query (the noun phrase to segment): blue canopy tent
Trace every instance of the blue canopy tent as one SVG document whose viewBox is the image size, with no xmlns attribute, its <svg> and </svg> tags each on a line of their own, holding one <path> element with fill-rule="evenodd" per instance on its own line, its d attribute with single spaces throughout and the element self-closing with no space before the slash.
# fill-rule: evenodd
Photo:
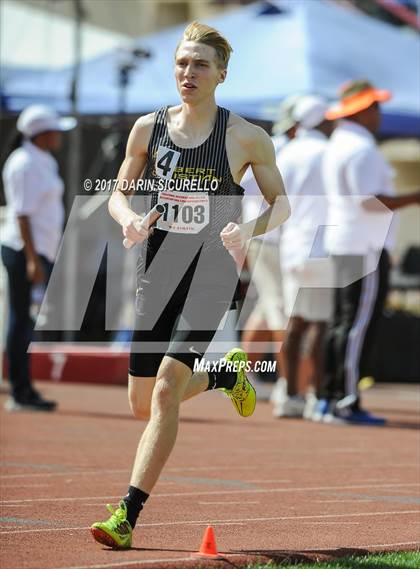
<svg viewBox="0 0 420 569">
<path fill-rule="evenodd" d="M 206 20 L 227 37 L 234 48 L 226 82 L 217 89 L 217 100 L 219 104 L 247 117 L 270 120 L 275 118 L 278 104 L 283 98 L 293 93 L 317 93 L 334 100 L 339 85 L 351 79 L 366 78 L 382 88 L 389 88 L 393 93 L 393 99 L 383 107 L 385 112 L 382 135 L 420 135 L 420 95 L 418 50 L 420 41 L 415 34 L 395 28 L 356 11 L 326 0 L 273 0 L 269 2 L 259 2 Z M 153 110 L 160 106 L 174 104 L 179 101 L 173 76 L 173 61 L 174 51 L 185 26 L 181 25 L 141 38 L 137 43 L 152 53 L 152 58 L 143 61 L 131 75 L 126 98 L 126 112 L 139 114 Z M 70 108 L 69 98 L 72 70 L 20 72 L 6 69 L 3 73 L 2 100 L 7 109 L 17 111 L 30 102 L 49 102 L 62 112 L 68 112 Z M 119 52 L 112 51 L 84 63 L 81 68 L 79 99 L 79 112 L 87 114 L 114 114 L 119 112 L 120 89 L 118 83 Z"/>
</svg>

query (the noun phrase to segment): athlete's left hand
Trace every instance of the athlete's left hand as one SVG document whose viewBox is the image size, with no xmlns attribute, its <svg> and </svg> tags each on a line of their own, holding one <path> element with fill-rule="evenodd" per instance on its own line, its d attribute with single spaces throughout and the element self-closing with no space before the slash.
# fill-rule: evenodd
<svg viewBox="0 0 420 569">
<path fill-rule="evenodd" d="M 247 240 L 248 239 L 240 225 L 232 222 L 229 222 L 221 232 L 220 235 L 222 242 L 224 246 L 229 252 L 233 252 L 241 250 L 244 246 Z"/>
</svg>

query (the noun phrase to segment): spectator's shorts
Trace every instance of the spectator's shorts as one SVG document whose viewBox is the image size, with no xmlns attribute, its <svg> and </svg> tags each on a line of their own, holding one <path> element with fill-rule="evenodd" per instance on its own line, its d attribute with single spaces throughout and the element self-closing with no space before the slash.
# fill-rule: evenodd
<svg viewBox="0 0 420 569">
<path fill-rule="evenodd" d="M 288 317 L 300 317 L 307 321 L 311 322 L 328 321 L 332 317 L 333 309 L 333 288 L 329 287 L 321 287 L 320 284 L 328 282 L 333 283 L 332 277 L 333 273 L 332 264 L 323 259 L 321 261 L 314 259 L 310 259 L 298 267 L 283 269 L 283 286 L 285 305 L 285 312 Z"/>
</svg>

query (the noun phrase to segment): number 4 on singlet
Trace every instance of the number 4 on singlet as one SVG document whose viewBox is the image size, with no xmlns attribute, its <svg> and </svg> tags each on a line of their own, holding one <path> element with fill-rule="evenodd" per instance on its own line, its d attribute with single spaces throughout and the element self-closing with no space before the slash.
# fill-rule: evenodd
<svg viewBox="0 0 420 569">
<path fill-rule="evenodd" d="M 171 179 L 175 168 L 177 164 L 180 157 L 181 153 L 170 148 L 159 145 L 156 157 L 155 168 L 157 175 L 161 178 L 167 179 Z"/>
</svg>

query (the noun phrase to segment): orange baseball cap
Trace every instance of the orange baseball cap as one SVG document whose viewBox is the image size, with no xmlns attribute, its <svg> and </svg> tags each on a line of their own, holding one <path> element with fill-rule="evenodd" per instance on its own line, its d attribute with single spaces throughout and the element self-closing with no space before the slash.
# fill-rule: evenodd
<svg viewBox="0 0 420 569">
<path fill-rule="evenodd" d="M 389 100 L 392 96 L 390 91 L 376 89 L 372 84 L 365 80 L 357 80 L 345 84 L 340 90 L 340 102 L 328 109 L 325 115 L 326 119 L 331 120 L 348 117 L 358 113 L 368 108 L 375 102 L 384 102 Z"/>
</svg>

